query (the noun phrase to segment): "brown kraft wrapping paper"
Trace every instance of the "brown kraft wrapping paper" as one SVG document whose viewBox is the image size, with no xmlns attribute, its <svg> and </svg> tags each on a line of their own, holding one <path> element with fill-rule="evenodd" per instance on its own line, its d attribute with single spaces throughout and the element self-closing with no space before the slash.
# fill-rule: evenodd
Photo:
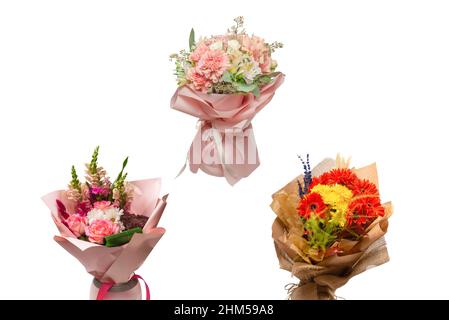
<svg viewBox="0 0 449 320">
<path fill-rule="evenodd" d="M 296 211 L 296 206 L 299 200 L 297 192 L 297 180 L 302 178 L 302 174 L 274 194 L 271 207 L 277 216 L 272 227 L 272 234 L 276 252 L 281 268 L 290 272 L 300 280 L 299 284 L 292 285 L 289 290 L 289 299 L 296 300 L 315 300 L 336 299 L 335 290 L 347 283 L 353 277 L 372 267 L 381 265 L 389 261 L 388 253 L 384 236 L 388 228 L 388 220 L 394 211 L 391 203 L 384 203 L 385 215 L 376 219 L 367 229 L 366 234 L 357 241 L 343 240 L 339 243 L 343 253 L 326 257 L 316 257 L 316 261 L 312 255 L 303 253 L 306 249 L 306 240 L 292 234 L 288 230 L 303 230 L 302 222 L 298 219 L 292 219 L 292 210 Z M 372 182 L 378 187 L 376 164 L 365 167 L 358 169 L 352 169 L 359 178 L 367 179 Z M 338 163 L 331 159 L 326 159 L 315 167 L 312 172 L 313 176 L 317 176 L 337 166 L 344 166 L 337 158 Z"/>
</svg>

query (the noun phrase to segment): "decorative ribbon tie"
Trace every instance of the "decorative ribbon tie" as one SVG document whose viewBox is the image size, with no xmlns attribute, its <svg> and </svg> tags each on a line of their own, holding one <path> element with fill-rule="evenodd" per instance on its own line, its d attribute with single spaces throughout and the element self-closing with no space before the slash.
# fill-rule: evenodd
<svg viewBox="0 0 449 320">
<path fill-rule="evenodd" d="M 106 295 L 109 291 L 115 284 L 116 283 L 110 282 L 106 283 L 102 283 L 98 293 L 97 296 L 96 300 L 104 300 Z M 136 279 L 139 280 L 139 279 L 142 280 L 145 286 L 146 292 L 146 300 L 150 300 L 150 292 L 149 287 L 144 279 L 140 276 L 136 274 L 134 274 L 130 279 L 129 281 Z"/>
<path fill-rule="evenodd" d="M 199 120 L 197 124 L 197 134 L 193 141 L 186 158 L 185 163 L 176 177 L 179 177 L 186 168 L 188 163 L 198 165 L 200 164 L 206 167 L 220 166 L 223 171 L 223 175 L 231 185 L 235 184 L 241 178 L 250 174 L 258 165 L 257 147 L 251 125 L 251 118 L 234 125 L 224 126 L 223 124 L 217 125 L 215 121 L 207 120 Z M 209 163 L 203 162 L 204 158 L 204 153 L 208 154 L 211 150 L 210 148 L 216 152 L 218 162 Z M 240 157 L 236 164 L 232 158 L 227 159 L 225 143 L 230 138 L 231 145 L 227 145 L 227 148 L 232 148 L 230 155 L 234 155 Z M 247 152 L 254 151 L 254 163 L 249 163 L 251 156 L 246 154 L 245 145 L 245 141 L 239 139 L 247 139 Z M 202 146 L 205 141 L 206 145 Z"/>
</svg>

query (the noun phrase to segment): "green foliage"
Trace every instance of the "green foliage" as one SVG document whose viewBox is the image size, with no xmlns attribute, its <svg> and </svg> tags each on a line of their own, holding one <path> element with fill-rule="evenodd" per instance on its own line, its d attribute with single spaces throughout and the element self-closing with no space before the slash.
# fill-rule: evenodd
<svg viewBox="0 0 449 320">
<path fill-rule="evenodd" d="M 221 80 L 224 82 L 228 83 L 232 83 L 234 81 L 230 72 L 229 71 L 225 71 L 222 76 Z"/>
<path fill-rule="evenodd" d="M 124 174 L 124 169 L 126 168 L 128 161 L 128 157 L 123 161 L 122 168 L 113 184 L 113 188 L 118 188 L 122 186 L 123 186 L 124 183 L 127 175 L 127 174 L 128 173 Z"/>
<path fill-rule="evenodd" d="M 253 84 L 249 84 L 238 82 L 234 84 L 236 85 L 235 86 L 237 90 L 237 91 L 247 93 L 252 92 L 257 86 L 256 84 L 252 83 Z"/>
<path fill-rule="evenodd" d="M 195 46 L 195 32 L 193 28 L 192 27 L 189 37 L 189 47 L 190 51 L 193 51 Z"/>
<path fill-rule="evenodd" d="M 308 240 L 309 244 L 312 248 L 325 250 L 331 246 L 333 242 L 337 239 L 337 235 L 340 228 L 335 224 L 320 218 L 316 216 L 312 216 L 306 220 L 304 227 L 308 232 Z"/>
<path fill-rule="evenodd" d="M 280 73 L 276 73 L 261 75 L 255 78 L 253 83 L 248 84 L 245 80 L 242 74 L 232 74 L 226 70 L 222 76 L 219 83 L 214 86 L 212 93 L 253 93 L 255 97 L 260 97 L 260 88 L 272 82 L 273 78 Z"/>
<path fill-rule="evenodd" d="M 256 86 L 252 92 L 255 97 L 259 97 L 260 95 L 260 90 L 258 86 Z"/>
</svg>

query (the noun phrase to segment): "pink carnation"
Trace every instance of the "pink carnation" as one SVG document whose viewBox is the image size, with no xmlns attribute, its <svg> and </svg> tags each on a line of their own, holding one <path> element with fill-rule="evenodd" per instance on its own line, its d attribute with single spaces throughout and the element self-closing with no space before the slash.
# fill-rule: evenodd
<svg viewBox="0 0 449 320">
<path fill-rule="evenodd" d="M 104 237 L 114 234 L 119 233 L 119 225 L 114 223 L 109 220 L 99 219 L 94 221 L 87 227 L 85 231 L 89 241 L 94 243 L 103 244 L 104 242 Z"/>
<path fill-rule="evenodd" d="M 214 83 L 217 83 L 229 65 L 228 57 L 224 51 L 220 50 L 210 50 L 205 52 L 199 61 L 197 66 L 197 70 L 206 77 L 206 78 Z"/>
<path fill-rule="evenodd" d="M 85 228 L 88 222 L 86 217 L 76 214 L 72 214 L 65 221 L 68 227 L 76 237 L 79 237 L 85 233 Z"/>
<path fill-rule="evenodd" d="M 204 53 L 208 51 L 209 49 L 207 45 L 203 42 L 204 43 L 200 43 L 196 49 L 190 54 L 190 60 L 196 63 L 200 60 Z"/>
<path fill-rule="evenodd" d="M 203 92 L 207 92 L 210 87 L 212 84 L 212 82 L 206 78 L 206 76 L 200 72 L 198 72 L 196 68 L 193 68 L 188 71 L 187 75 L 187 79 L 192 82 L 194 89 Z"/>
</svg>

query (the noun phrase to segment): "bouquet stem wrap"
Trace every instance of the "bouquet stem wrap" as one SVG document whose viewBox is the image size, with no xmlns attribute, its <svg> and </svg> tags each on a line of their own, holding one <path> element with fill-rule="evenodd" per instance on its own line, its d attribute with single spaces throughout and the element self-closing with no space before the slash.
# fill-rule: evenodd
<svg viewBox="0 0 449 320">
<path fill-rule="evenodd" d="M 299 199 L 297 193 L 297 181 L 301 176 L 292 181 L 273 195 L 272 209 L 277 215 L 272 227 L 272 234 L 276 252 L 281 268 L 290 272 L 300 280 L 299 284 L 291 285 L 288 289 L 289 299 L 296 300 L 319 300 L 336 299 L 335 290 L 347 283 L 353 277 L 373 267 L 381 265 L 389 261 L 388 253 L 384 236 L 388 228 L 388 220 L 393 211 L 391 202 L 383 204 L 385 215 L 377 219 L 367 228 L 366 233 L 362 238 L 356 241 L 342 240 L 340 246 L 342 253 L 325 257 L 322 261 L 315 263 L 302 253 L 302 249 L 294 245 L 289 237 L 287 228 L 289 224 L 287 212 L 294 210 Z M 367 179 L 378 186 L 376 165 L 372 165 L 354 170 L 358 177 Z M 328 158 L 313 169 L 312 174 L 316 176 L 331 169 L 335 165 L 335 161 Z"/>
<path fill-rule="evenodd" d="M 196 173 L 199 169 L 208 174 L 220 177 L 225 177 L 228 183 L 233 185 L 241 179 L 250 175 L 260 164 L 251 121 L 257 113 L 271 101 L 277 88 L 281 85 L 284 79 L 284 74 L 279 74 L 272 82 L 261 89 L 260 96 L 256 97 L 251 93 L 245 94 L 212 94 L 202 93 L 187 86 L 178 88 L 171 100 L 171 107 L 179 111 L 187 113 L 200 119 L 198 131 L 191 145 L 187 158 L 191 172 Z M 185 169 L 185 165 L 181 172 Z"/>
</svg>

